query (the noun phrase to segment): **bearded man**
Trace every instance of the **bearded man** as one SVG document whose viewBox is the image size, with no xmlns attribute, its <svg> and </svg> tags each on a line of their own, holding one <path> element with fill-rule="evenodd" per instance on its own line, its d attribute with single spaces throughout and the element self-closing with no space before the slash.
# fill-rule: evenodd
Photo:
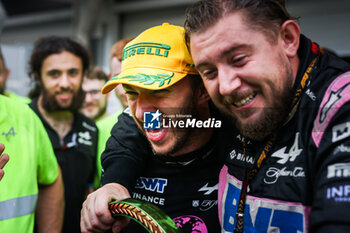
<svg viewBox="0 0 350 233">
<path fill-rule="evenodd" d="M 66 37 L 58 37 L 55 36 L 42 38 L 37 41 L 33 50 L 29 64 L 30 69 L 29 74 L 34 80 L 34 89 L 29 93 L 32 100 L 30 106 L 41 119 L 50 138 L 57 159 L 62 171 L 65 191 L 65 198 L 66 204 L 63 229 L 63 232 L 80 232 L 80 210 L 86 195 L 89 190 L 93 180 L 96 169 L 96 160 L 98 131 L 94 122 L 78 112 L 83 102 L 84 96 L 82 89 L 82 84 L 83 76 L 89 66 L 89 55 L 85 48 L 78 43 Z"/>
</svg>

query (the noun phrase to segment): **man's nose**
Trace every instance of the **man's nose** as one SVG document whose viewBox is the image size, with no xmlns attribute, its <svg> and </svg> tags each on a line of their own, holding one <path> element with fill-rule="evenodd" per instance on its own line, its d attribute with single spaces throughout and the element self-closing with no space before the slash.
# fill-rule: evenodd
<svg viewBox="0 0 350 233">
<path fill-rule="evenodd" d="M 63 73 L 60 78 L 59 83 L 60 87 L 65 88 L 69 87 L 69 78 L 67 74 L 65 73 Z"/>
<path fill-rule="evenodd" d="M 151 100 L 149 96 L 146 94 L 141 93 L 138 98 L 137 101 L 135 115 L 137 119 L 143 120 L 143 113 L 146 111 L 154 111 L 157 109 L 154 107 L 154 103 Z"/>
<path fill-rule="evenodd" d="M 88 91 L 85 93 L 85 102 L 91 102 L 94 98 L 93 93 Z"/>
<path fill-rule="evenodd" d="M 219 89 L 219 93 L 222 95 L 229 95 L 233 93 L 234 91 L 240 87 L 242 83 L 236 71 L 231 66 L 227 65 L 223 65 L 219 67 L 218 66 L 218 71 Z"/>
</svg>

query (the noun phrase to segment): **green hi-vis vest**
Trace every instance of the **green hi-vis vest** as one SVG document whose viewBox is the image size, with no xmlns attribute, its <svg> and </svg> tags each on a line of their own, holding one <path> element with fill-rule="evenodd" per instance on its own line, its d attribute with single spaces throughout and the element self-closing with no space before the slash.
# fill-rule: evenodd
<svg viewBox="0 0 350 233">
<path fill-rule="evenodd" d="M 13 92 L 6 90 L 5 91 L 5 96 L 6 96 L 14 100 L 22 102 L 23 103 L 28 104 L 32 101 L 29 98 L 18 95 Z"/>
<path fill-rule="evenodd" d="M 5 151 L 10 157 L 9 162 L 4 166 L 5 175 L 0 182 L 0 232 L 11 232 L 32 233 L 34 228 L 35 209 L 38 197 L 38 185 L 48 185 L 53 183 L 58 177 L 58 166 L 56 158 L 53 151 L 52 146 L 45 129 L 37 116 L 27 105 L 0 95 L 0 142 L 5 145 Z"/>
</svg>

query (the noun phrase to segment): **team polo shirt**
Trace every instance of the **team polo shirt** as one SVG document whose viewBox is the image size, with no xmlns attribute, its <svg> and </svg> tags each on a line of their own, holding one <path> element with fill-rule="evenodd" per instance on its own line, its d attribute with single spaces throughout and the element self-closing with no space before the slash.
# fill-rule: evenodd
<svg viewBox="0 0 350 233">
<path fill-rule="evenodd" d="M 5 153 L 9 154 L 10 159 L 4 168 L 5 175 L 0 182 L 0 232 L 10 232 L 32 233 L 34 227 L 35 211 L 38 195 L 38 184 L 43 185 L 50 185 L 58 178 L 58 168 L 57 161 L 47 134 L 40 120 L 32 110 L 26 105 L 0 95 L 0 142 L 5 145 Z"/>
<path fill-rule="evenodd" d="M 51 141 L 53 148 L 62 172 L 65 191 L 65 211 L 63 228 L 62 232 L 70 232 L 68 233 L 80 232 L 80 213 L 82 206 L 82 204 L 86 197 L 86 190 L 89 185 L 93 185 L 94 177 L 96 170 L 96 159 L 98 136 L 98 130 L 94 122 L 90 119 L 79 113 L 75 113 L 72 127 L 66 136 L 61 140 L 56 132 L 41 115 L 38 109 L 37 103 L 37 99 L 33 99 L 29 106 L 35 111 L 43 123 Z"/>
</svg>

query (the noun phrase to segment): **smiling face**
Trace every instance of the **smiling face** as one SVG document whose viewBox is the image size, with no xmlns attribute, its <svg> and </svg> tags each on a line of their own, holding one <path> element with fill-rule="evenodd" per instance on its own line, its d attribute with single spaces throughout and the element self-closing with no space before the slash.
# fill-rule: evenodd
<svg viewBox="0 0 350 233">
<path fill-rule="evenodd" d="M 150 129 L 143 129 L 143 111 L 152 111 L 156 112 L 158 108 L 161 113 L 169 116 L 179 114 L 197 116 L 198 101 L 190 83 L 189 78 L 185 78 L 177 83 L 165 89 L 159 90 L 150 90 L 128 85 L 123 85 L 128 98 L 128 104 L 135 121 L 150 143 L 155 153 L 174 156 L 179 155 L 193 151 L 206 142 L 198 138 L 198 130 L 192 128 L 180 129 L 172 128 Z"/>
<path fill-rule="evenodd" d="M 67 110 L 71 110 L 75 109 L 75 102 L 82 101 L 79 95 L 81 94 L 82 72 L 82 62 L 80 58 L 67 51 L 65 51 L 58 54 L 53 54 L 47 57 L 43 62 L 41 70 L 41 78 L 43 87 L 42 96 L 42 106 L 48 111 Z"/>
<path fill-rule="evenodd" d="M 83 105 L 81 112 L 86 116 L 94 120 L 98 119 L 100 117 L 104 114 L 105 114 L 107 106 L 108 95 L 102 95 L 101 90 L 105 83 L 105 81 L 96 78 L 96 79 L 85 78 L 82 85 L 82 89 L 83 89 L 85 93 L 85 97 Z"/>
<path fill-rule="evenodd" d="M 284 120 L 289 110 L 289 101 L 294 81 L 293 69 L 288 57 L 285 52 L 288 47 L 279 35 L 273 44 L 268 40 L 266 35 L 259 31 L 251 29 L 247 23 L 242 20 L 242 13 L 236 12 L 223 17 L 217 23 L 205 30 L 191 34 L 190 42 L 190 46 L 192 57 L 199 72 L 202 77 L 204 84 L 210 96 L 215 104 L 223 113 L 228 115 L 235 121 L 236 125 L 242 134 L 252 139 L 261 140 L 274 131 Z"/>
</svg>

